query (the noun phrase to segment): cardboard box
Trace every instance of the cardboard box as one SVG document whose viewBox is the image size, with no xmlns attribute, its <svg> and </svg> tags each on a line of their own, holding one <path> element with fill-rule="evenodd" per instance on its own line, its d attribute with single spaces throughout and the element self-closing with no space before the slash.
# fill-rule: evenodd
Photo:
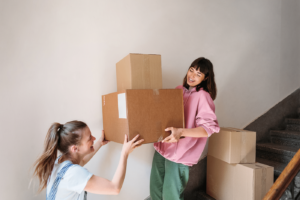
<svg viewBox="0 0 300 200">
<path fill-rule="evenodd" d="M 165 89 L 157 90 L 145 89 L 143 90 L 127 90 L 102 96 L 103 125 L 105 133 L 105 139 L 119 143 L 124 143 L 124 134 L 128 135 L 130 141 L 135 135 L 140 134 L 140 138 L 144 139 L 144 143 L 151 143 L 159 141 L 170 135 L 170 132 L 165 132 L 164 129 L 168 127 L 184 128 L 184 118 L 183 95 L 181 89 Z"/>
<path fill-rule="evenodd" d="M 162 89 L 162 76 L 161 59 L 161 55 L 141 54 L 129 54 L 124 58 L 116 64 L 117 87 L 117 91 L 121 91 L 127 89 Z"/>
<path fill-rule="evenodd" d="M 255 163 L 256 157 L 256 132 L 244 130 L 233 128 L 224 128 L 222 127 L 219 133 L 215 133 L 209 138 L 208 155 L 213 156 L 219 159 L 231 164 L 246 163 Z"/>
<path fill-rule="evenodd" d="M 274 174 L 274 168 L 260 163 L 248 164 L 229 164 L 225 162 L 211 156 L 207 156 L 207 184 L 206 193 L 214 198 L 218 200 L 261 200 L 267 193 L 273 184 Z"/>
</svg>

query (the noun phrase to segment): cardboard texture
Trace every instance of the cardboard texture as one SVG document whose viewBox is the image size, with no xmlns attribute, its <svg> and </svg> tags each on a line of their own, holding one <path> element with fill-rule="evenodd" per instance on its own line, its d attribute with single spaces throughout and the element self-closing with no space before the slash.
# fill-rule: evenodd
<svg viewBox="0 0 300 200">
<path fill-rule="evenodd" d="M 274 168 L 260 163 L 248 164 L 230 164 L 208 155 L 207 160 L 207 184 L 206 193 L 214 198 L 218 200 L 261 200 L 269 190 L 273 184 L 274 172 Z"/>
<path fill-rule="evenodd" d="M 144 139 L 144 143 L 151 143 L 159 141 L 170 135 L 170 132 L 165 132 L 164 129 L 168 127 L 184 128 L 184 118 L 183 95 L 181 89 L 164 89 L 158 90 L 144 89 L 142 90 L 126 90 L 101 96 L 102 98 L 103 124 L 105 134 L 105 139 L 119 143 L 124 143 L 124 134 L 128 135 L 130 140 L 139 133 L 140 139 Z"/>
<path fill-rule="evenodd" d="M 214 134 L 209 138 L 208 155 L 213 156 L 219 159 L 231 164 L 246 163 L 255 163 L 256 157 L 256 132 L 244 130 L 233 128 L 224 128 L 222 127 L 219 133 Z"/>
<path fill-rule="evenodd" d="M 143 54 L 129 54 L 124 58 L 116 64 L 117 87 L 117 91 L 121 91 L 127 89 L 162 89 L 162 76 L 161 59 L 161 55 Z"/>
</svg>

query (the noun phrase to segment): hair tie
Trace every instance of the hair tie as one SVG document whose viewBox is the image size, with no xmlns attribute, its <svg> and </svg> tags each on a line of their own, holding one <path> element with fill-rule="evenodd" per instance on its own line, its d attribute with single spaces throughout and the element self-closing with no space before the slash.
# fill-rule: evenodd
<svg viewBox="0 0 300 200">
<path fill-rule="evenodd" d="M 58 128 L 57 133 L 60 133 L 63 128 L 64 125 L 62 123 Z"/>
</svg>

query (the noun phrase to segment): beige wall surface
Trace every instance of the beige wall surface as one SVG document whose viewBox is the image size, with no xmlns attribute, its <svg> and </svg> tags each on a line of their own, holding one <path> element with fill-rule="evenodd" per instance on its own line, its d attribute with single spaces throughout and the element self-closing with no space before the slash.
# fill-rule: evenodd
<svg viewBox="0 0 300 200">
<path fill-rule="evenodd" d="M 34 180 L 32 186 L 28 187 L 31 174 L 30 167 L 42 152 L 45 135 L 52 122 L 65 122 L 76 119 L 85 121 L 89 126 L 93 134 L 98 138 L 102 129 L 101 95 L 116 91 L 116 75 L 115 64 L 129 53 L 153 53 L 162 55 L 163 88 L 174 88 L 181 83 L 190 63 L 196 58 L 202 56 L 209 58 L 213 62 L 218 90 L 216 105 L 216 112 L 220 125 L 242 128 L 258 117 L 295 90 L 300 87 L 299 50 L 300 35 L 299 0 L 249 1 L 243 0 L 211 1 L 204 0 L 184 1 L 135 0 L 87 1 L 74 1 L 0 0 L 0 122 L 1 132 L 0 148 L 1 162 L 0 199 L 45 199 L 45 192 L 35 194 L 38 182 Z M 118 196 L 109 196 L 89 194 L 89 200 L 101 199 L 106 200 L 144 200 L 149 194 L 149 180 L 154 146 L 147 144 L 130 154 L 125 182 L 121 192 Z M 122 145 L 110 143 L 99 151 L 85 167 L 95 174 L 111 180 L 116 169 Z"/>
<path fill-rule="evenodd" d="M 294 0 L 290 1 L 282 1 L 281 12 L 281 44 L 280 77 L 281 80 L 279 89 L 280 94 L 286 96 L 294 91 L 294 86 L 296 85 L 300 86 L 300 59 L 299 61 L 300 53 L 300 31 L 299 29 L 300 25 L 299 10 L 300 12 L 299 5 L 300 5 L 299 0 Z"/>
</svg>

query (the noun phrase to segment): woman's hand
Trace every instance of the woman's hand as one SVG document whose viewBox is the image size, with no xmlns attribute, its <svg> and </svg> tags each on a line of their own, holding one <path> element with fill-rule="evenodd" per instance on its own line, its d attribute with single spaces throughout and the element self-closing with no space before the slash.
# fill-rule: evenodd
<svg viewBox="0 0 300 200">
<path fill-rule="evenodd" d="M 124 145 L 123 143 L 122 153 L 128 156 L 135 148 L 141 146 L 141 145 L 144 140 L 145 139 L 138 140 L 137 142 L 137 138 L 140 136 L 138 135 L 136 135 L 132 140 L 128 141 L 128 137 L 125 133 Z"/>
<path fill-rule="evenodd" d="M 109 141 L 104 139 L 106 138 L 105 137 L 104 130 L 102 130 L 102 133 L 100 137 L 97 142 L 101 143 L 100 144 L 100 146 L 102 146 L 106 145 Z"/>
<path fill-rule="evenodd" d="M 166 127 L 165 131 L 171 131 L 171 135 L 170 135 L 167 137 L 162 141 L 164 143 L 165 142 L 167 143 L 178 142 L 182 134 L 182 129 L 171 127 L 167 128 Z"/>
</svg>

